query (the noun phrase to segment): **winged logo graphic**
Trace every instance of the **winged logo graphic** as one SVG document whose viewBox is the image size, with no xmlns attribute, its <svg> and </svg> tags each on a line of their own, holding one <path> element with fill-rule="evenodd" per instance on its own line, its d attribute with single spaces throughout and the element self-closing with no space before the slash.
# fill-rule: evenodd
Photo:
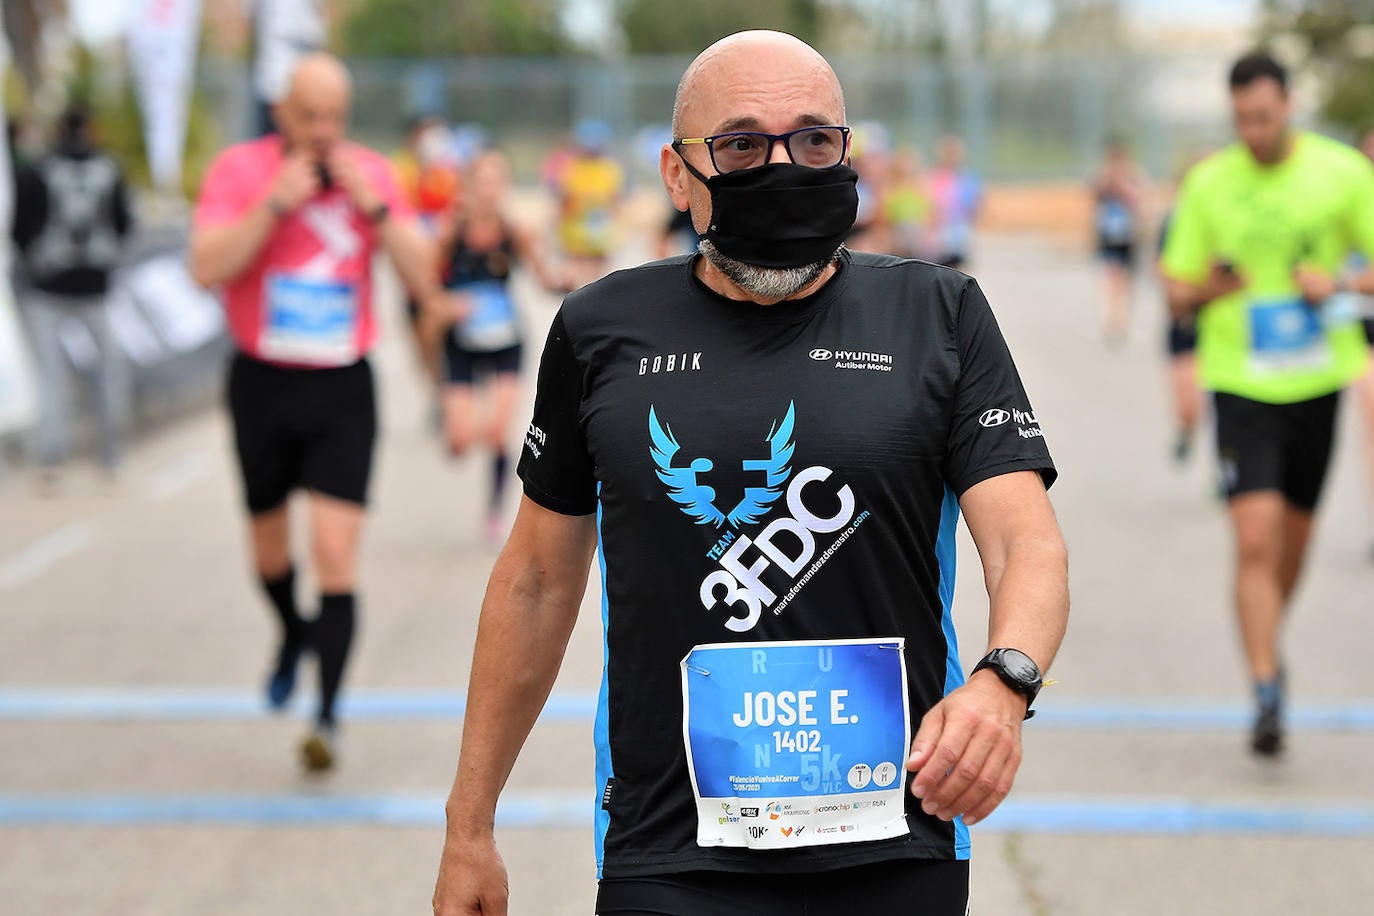
<svg viewBox="0 0 1374 916">
<path fill-rule="evenodd" d="M 708 457 L 694 457 L 684 465 L 674 466 L 673 462 L 681 447 L 670 427 L 660 422 L 653 407 L 649 411 L 650 454 L 654 461 L 658 478 L 665 484 L 669 497 L 682 507 L 683 512 L 700 524 L 721 528 L 728 524 L 734 528 L 758 523 L 781 494 L 783 486 L 792 473 L 790 465 L 794 451 L 795 404 L 790 404 L 781 422 L 774 421 L 764 441 L 768 446 L 768 457 L 742 460 L 742 470 L 764 472 L 766 485 L 746 487 L 742 498 L 727 514 L 716 507 L 716 489 L 702 483 L 699 476 L 714 469 L 715 463 Z"/>
</svg>

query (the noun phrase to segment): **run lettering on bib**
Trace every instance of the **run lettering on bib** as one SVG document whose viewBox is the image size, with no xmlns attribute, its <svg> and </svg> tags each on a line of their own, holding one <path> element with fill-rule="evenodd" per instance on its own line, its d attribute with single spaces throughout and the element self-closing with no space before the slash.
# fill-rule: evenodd
<svg viewBox="0 0 1374 916">
<path fill-rule="evenodd" d="M 716 644 L 695 647 L 682 662 L 684 740 L 698 813 L 697 845 L 779 849 L 889 839 L 910 833 L 904 814 L 904 761 L 910 739 L 904 644 L 901 638 Z"/>
<path fill-rule="evenodd" d="M 356 286 L 348 282 L 280 274 L 267 277 L 264 301 L 263 329 L 259 347 L 261 356 L 266 359 L 311 366 L 330 367 L 349 365 L 359 358 L 357 339 L 358 297 Z"/>
<path fill-rule="evenodd" d="M 1278 372 L 1296 369 L 1325 369 L 1331 365 L 1332 357 L 1320 313 L 1300 298 L 1253 300 L 1248 309 L 1251 344 L 1250 361 L 1257 372 Z"/>
</svg>

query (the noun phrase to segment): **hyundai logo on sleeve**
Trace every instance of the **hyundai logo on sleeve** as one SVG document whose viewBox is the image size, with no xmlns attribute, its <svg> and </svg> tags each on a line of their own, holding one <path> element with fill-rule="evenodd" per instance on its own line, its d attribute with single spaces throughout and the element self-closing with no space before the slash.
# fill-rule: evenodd
<svg viewBox="0 0 1374 916">
<path fill-rule="evenodd" d="M 834 358 L 834 354 L 831 350 L 823 348 L 817 348 L 810 351 L 810 358 L 819 361 L 825 361 Z"/>
<path fill-rule="evenodd" d="M 1011 415 L 1008 410 L 994 408 L 984 411 L 979 418 L 980 425 L 986 428 L 996 427 L 1004 424 L 1011 419 Z"/>
</svg>

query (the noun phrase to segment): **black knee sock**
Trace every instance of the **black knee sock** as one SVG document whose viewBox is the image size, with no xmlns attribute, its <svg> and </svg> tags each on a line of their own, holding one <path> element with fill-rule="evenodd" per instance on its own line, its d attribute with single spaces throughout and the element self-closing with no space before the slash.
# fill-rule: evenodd
<svg viewBox="0 0 1374 916">
<path fill-rule="evenodd" d="M 507 453 L 503 450 L 495 453 L 493 457 L 492 470 L 493 475 L 492 480 L 490 508 L 493 512 L 500 508 L 506 482 L 508 466 Z"/>
<path fill-rule="evenodd" d="M 321 724 L 332 725 L 334 721 L 334 707 L 352 642 L 355 628 L 355 594 L 351 593 L 321 594 L 319 615 L 312 625 L 312 640 L 318 656 L 321 692 L 319 718 Z"/>
<path fill-rule="evenodd" d="M 298 610 L 295 593 L 295 568 L 289 568 L 285 574 L 275 579 L 262 578 L 261 583 L 281 622 L 284 637 L 287 642 L 301 642 L 305 636 L 305 623 Z"/>
</svg>

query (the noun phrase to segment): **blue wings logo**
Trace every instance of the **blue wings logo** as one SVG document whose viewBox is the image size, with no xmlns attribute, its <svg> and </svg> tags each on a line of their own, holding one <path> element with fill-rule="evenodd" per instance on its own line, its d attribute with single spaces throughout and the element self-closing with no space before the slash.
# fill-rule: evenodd
<svg viewBox="0 0 1374 916">
<path fill-rule="evenodd" d="M 783 486 L 791 474 L 791 462 L 795 447 L 794 439 L 795 405 L 791 402 L 781 422 L 775 421 L 764 439 L 769 448 L 768 457 L 742 461 L 743 470 L 764 472 L 767 485 L 746 487 L 742 499 L 726 514 L 715 506 L 716 490 L 700 481 L 699 476 L 714 469 L 714 462 L 708 457 L 694 457 L 684 465 L 674 466 L 673 461 L 681 448 L 670 427 L 660 422 L 653 407 L 649 411 L 650 454 L 654 461 L 658 478 L 665 484 L 669 497 L 682 507 L 682 511 L 701 525 L 713 525 L 717 528 L 757 524 L 781 494 Z"/>
</svg>

